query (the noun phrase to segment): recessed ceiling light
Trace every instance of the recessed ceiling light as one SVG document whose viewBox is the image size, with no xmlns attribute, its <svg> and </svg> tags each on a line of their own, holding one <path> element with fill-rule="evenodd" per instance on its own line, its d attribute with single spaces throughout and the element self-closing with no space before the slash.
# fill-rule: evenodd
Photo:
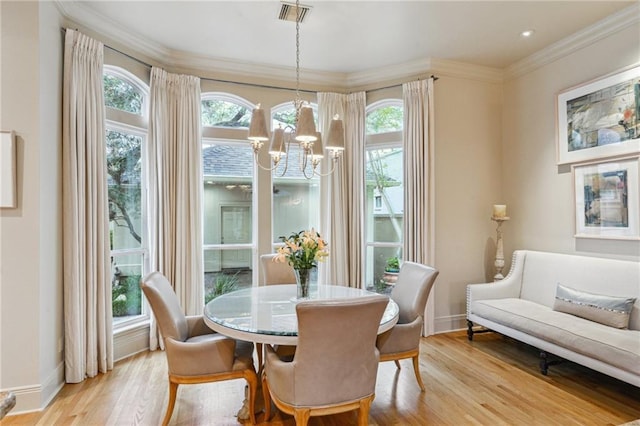
<svg viewBox="0 0 640 426">
<path fill-rule="evenodd" d="M 527 29 L 529 30 L 522 31 L 520 35 L 525 38 L 531 37 L 535 32 L 533 29 Z"/>
</svg>

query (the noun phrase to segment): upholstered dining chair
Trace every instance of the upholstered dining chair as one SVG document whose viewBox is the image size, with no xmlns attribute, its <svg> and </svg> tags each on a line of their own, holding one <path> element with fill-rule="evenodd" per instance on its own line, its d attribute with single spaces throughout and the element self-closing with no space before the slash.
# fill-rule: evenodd
<svg viewBox="0 0 640 426">
<path fill-rule="evenodd" d="M 433 285 L 440 271 L 431 267 L 409 261 L 405 261 L 401 266 L 397 281 L 391 292 L 390 296 L 399 306 L 399 319 L 393 328 L 377 337 L 377 346 L 380 352 L 380 362 L 393 360 L 399 370 L 400 366 L 399 360 L 412 358 L 415 375 L 421 391 L 426 391 L 419 370 L 419 348 L 423 325 L 423 316 L 427 300 Z"/>
<path fill-rule="evenodd" d="M 295 284 L 296 280 L 295 274 L 293 269 L 287 262 L 275 262 L 274 259 L 277 255 L 275 254 L 265 254 L 260 256 L 262 275 L 262 285 Z M 285 346 L 281 345 L 277 347 L 277 351 L 282 357 L 283 355 L 292 356 L 295 351 L 295 346 Z M 263 343 L 255 343 L 259 369 L 261 369 L 263 364 Z"/>
<path fill-rule="evenodd" d="M 271 399 L 281 411 L 293 415 L 297 426 L 306 425 L 310 417 L 343 412 L 358 409 L 358 425 L 367 425 L 369 409 L 374 396 L 379 358 L 375 343 L 380 321 L 388 302 L 388 296 L 373 295 L 357 298 L 305 301 L 297 303 L 296 310 L 298 322 L 298 344 L 292 361 L 282 360 L 270 345 L 265 346 L 265 365 L 262 379 L 266 421 L 270 419 Z"/>
<path fill-rule="evenodd" d="M 153 272 L 142 279 L 140 285 L 156 317 L 160 331 L 164 340 L 168 367 L 169 389 L 169 400 L 167 410 L 162 425 L 168 424 L 174 409 L 179 384 L 197 384 L 242 378 L 246 380 L 249 390 L 250 423 L 255 424 L 254 404 L 258 381 L 253 362 L 253 344 L 232 339 L 214 332 L 204 322 L 202 316 L 185 316 L 179 305 L 176 295 L 165 276 L 158 272 Z"/>
<path fill-rule="evenodd" d="M 265 254 L 260 256 L 262 271 L 262 285 L 283 284 L 292 284 L 296 283 L 295 273 L 292 267 L 287 262 L 275 262 L 274 259 L 277 254 Z"/>
</svg>

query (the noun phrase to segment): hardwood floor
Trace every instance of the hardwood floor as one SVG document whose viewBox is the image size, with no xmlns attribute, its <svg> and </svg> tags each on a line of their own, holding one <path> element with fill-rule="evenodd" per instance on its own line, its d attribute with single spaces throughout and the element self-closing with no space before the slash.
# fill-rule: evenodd
<svg viewBox="0 0 640 426">
<path fill-rule="evenodd" d="M 393 362 L 382 363 L 379 368 L 375 399 L 371 407 L 369 422 L 374 425 L 617 425 L 640 418 L 640 389 L 569 362 L 551 367 L 548 377 L 538 372 L 538 353 L 536 349 L 493 333 L 476 335 L 473 342 L 468 342 L 463 331 L 424 338 L 421 344 L 421 371 L 427 392 L 421 393 L 415 379 L 410 360 L 401 361 L 402 369 L 397 371 Z M 66 385 L 44 412 L 5 417 L 2 426 L 22 425 L 159 425 L 163 417 L 168 397 L 168 387 L 164 352 L 157 351 L 141 354 L 118 363 L 112 372 L 86 381 L 80 384 Z M 244 380 L 236 380 L 203 385 L 180 386 L 171 425 L 236 425 L 240 423 L 235 416 L 244 398 Z M 310 419 L 310 425 L 356 425 L 356 412 Z M 293 418 L 276 411 L 269 424 L 259 414 L 258 424 L 294 426 Z"/>
</svg>

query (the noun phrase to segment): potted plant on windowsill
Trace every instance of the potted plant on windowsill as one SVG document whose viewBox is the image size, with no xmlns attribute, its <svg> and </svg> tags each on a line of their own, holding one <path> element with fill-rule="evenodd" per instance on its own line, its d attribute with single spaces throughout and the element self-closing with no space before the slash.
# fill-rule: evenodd
<svg viewBox="0 0 640 426">
<path fill-rule="evenodd" d="M 387 259 L 387 265 L 386 263 L 383 279 L 388 285 L 394 285 L 397 280 L 400 267 L 399 261 L 398 257 L 391 257 Z"/>
</svg>

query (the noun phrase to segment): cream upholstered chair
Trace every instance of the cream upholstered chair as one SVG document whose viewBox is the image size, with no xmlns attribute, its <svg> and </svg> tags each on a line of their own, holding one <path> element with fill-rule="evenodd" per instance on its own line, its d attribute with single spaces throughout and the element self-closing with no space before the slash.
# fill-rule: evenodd
<svg viewBox="0 0 640 426">
<path fill-rule="evenodd" d="M 427 300 L 432 287 L 439 273 L 436 269 L 417 263 L 405 261 L 402 265 L 396 282 L 390 296 L 399 306 L 399 319 L 392 329 L 377 337 L 377 346 L 380 352 L 380 362 L 394 360 L 396 365 L 400 369 L 399 359 L 412 358 L 415 375 L 421 391 L 426 391 L 419 372 L 419 347 L 423 324 L 423 316 Z"/>
<path fill-rule="evenodd" d="M 374 396 L 379 358 L 375 343 L 380 321 L 389 299 L 381 294 L 358 298 L 306 301 L 298 303 L 296 307 L 298 322 L 298 345 L 292 361 L 282 360 L 271 346 L 267 345 L 264 372 L 262 379 L 265 404 L 265 422 L 270 418 L 271 398 L 279 409 L 288 414 L 293 414 L 297 425 L 306 425 L 310 417 L 330 414 L 358 409 L 358 425 L 367 425 L 369 408 Z"/>
<path fill-rule="evenodd" d="M 260 256 L 262 271 L 262 285 L 283 284 L 292 284 L 296 283 L 295 273 L 292 267 L 287 263 L 273 261 L 276 255 L 277 254 L 266 254 Z"/>
<path fill-rule="evenodd" d="M 162 425 L 168 425 L 174 408 L 179 384 L 196 384 L 242 378 L 246 380 L 249 388 L 250 423 L 255 424 L 254 403 L 258 381 L 253 362 L 253 344 L 246 342 L 237 341 L 214 332 L 204 323 L 202 316 L 185 316 L 180 308 L 178 300 L 166 277 L 158 272 L 154 272 L 141 279 L 141 287 L 156 317 L 160 331 L 164 340 L 168 367 L 169 389 L 169 402 Z"/>
<path fill-rule="evenodd" d="M 293 284 L 297 282 L 293 268 L 287 263 L 274 261 L 276 254 L 265 254 L 260 256 L 262 271 L 262 285 Z M 278 353 L 282 356 L 287 355 L 292 356 L 295 351 L 295 346 L 286 346 L 280 345 L 278 348 Z M 256 343 L 256 351 L 258 359 L 258 363 L 259 369 L 262 368 L 263 362 L 263 345 L 260 343 Z"/>
</svg>

